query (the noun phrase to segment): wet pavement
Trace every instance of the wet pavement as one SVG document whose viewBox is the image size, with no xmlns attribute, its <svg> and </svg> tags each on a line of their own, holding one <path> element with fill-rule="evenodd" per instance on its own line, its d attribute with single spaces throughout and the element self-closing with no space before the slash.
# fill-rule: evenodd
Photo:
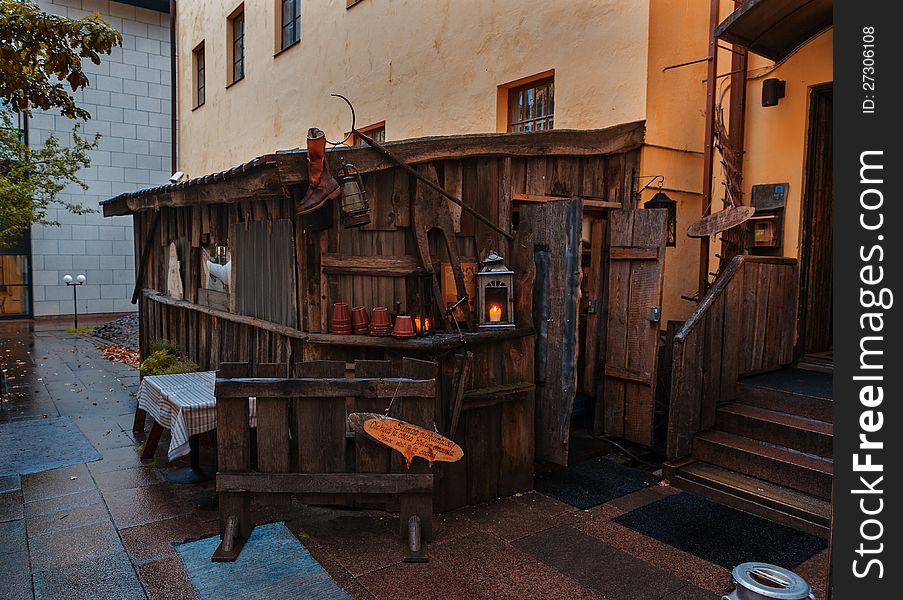
<svg viewBox="0 0 903 600">
<path fill-rule="evenodd" d="M 154 460 L 143 464 L 138 457 L 144 435 L 131 433 L 139 374 L 132 368 L 105 360 L 97 350 L 98 339 L 63 332 L 64 325 L 40 325 L 34 331 L 26 324 L 0 323 L 0 354 L 9 374 L 9 391 L 0 413 L 0 422 L 69 415 L 104 459 L 21 477 L 0 477 L 0 599 L 190 599 L 197 598 L 173 545 L 217 533 L 218 513 L 205 509 L 213 495 L 212 483 L 183 485 L 166 482 L 165 475 L 185 462 L 171 463 L 165 458 L 169 440 L 164 436 Z M 356 598 L 557 598 L 715 600 L 732 586 L 728 570 L 612 522 L 617 516 L 676 492 L 665 485 L 647 488 L 584 511 L 537 493 L 520 495 L 436 516 L 428 564 L 405 564 L 401 559 L 397 518 L 389 513 L 308 507 L 297 503 L 283 507 L 254 507 L 256 524 L 282 520 L 341 587 Z M 821 552 L 796 569 L 822 598 L 827 567 L 827 552 Z M 202 447 L 202 462 L 212 464 L 212 450 L 207 443 Z"/>
</svg>

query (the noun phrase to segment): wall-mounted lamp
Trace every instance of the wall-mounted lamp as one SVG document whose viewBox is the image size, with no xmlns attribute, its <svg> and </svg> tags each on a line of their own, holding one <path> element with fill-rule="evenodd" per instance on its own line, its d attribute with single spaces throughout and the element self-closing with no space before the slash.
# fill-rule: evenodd
<svg viewBox="0 0 903 600">
<path fill-rule="evenodd" d="M 761 106 L 766 107 L 778 105 L 780 99 L 785 97 L 786 85 L 786 81 L 775 78 L 770 78 L 763 81 L 762 90 L 762 95 Z"/>
<path fill-rule="evenodd" d="M 73 294 L 74 324 L 74 328 L 78 329 L 77 297 L 77 291 L 78 287 L 84 285 L 86 282 L 86 277 L 84 274 L 80 274 L 76 277 L 76 281 L 74 283 L 72 275 L 66 274 L 63 278 L 65 285 L 73 288 Z"/>
<path fill-rule="evenodd" d="M 638 203 L 642 192 L 656 182 L 658 183 L 658 192 L 649 200 L 643 204 L 643 209 L 650 209 L 663 208 L 668 211 L 667 234 L 666 246 L 671 247 L 676 247 L 676 233 L 677 217 L 676 213 L 677 203 L 663 192 L 664 178 L 661 174 L 653 176 L 638 176 L 635 178 L 637 184 L 641 178 L 650 178 L 650 181 L 635 193 L 636 202 Z"/>
</svg>

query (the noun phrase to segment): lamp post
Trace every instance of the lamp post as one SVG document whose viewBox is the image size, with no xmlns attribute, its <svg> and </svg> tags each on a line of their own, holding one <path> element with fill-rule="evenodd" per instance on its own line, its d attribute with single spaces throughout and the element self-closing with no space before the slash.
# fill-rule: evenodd
<svg viewBox="0 0 903 600">
<path fill-rule="evenodd" d="M 78 329 L 77 297 L 77 291 L 78 287 L 84 285 L 86 282 L 86 276 L 82 274 L 77 275 L 75 283 L 71 275 L 67 274 L 63 278 L 64 283 L 68 286 L 72 287 L 73 291 L 74 328 Z"/>
</svg>

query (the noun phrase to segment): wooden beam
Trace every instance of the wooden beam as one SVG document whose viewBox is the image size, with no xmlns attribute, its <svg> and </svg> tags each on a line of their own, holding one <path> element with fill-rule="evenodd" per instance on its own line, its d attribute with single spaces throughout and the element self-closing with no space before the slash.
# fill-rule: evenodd
<svg viewBox="0 0 903 600">
<path fill-rule="evenodd" d="M 300 330 L 274 323 L 209 307 L 196 304 L 162 295 L 155 290 L 147 290 L 143 292 L 145 297 L 154 302 L 206 314 L 221 319 L 266 330 L 295 339 L 306 339 L 306 334 Z"/>
<path fill-rule="evenodd" d="M 215 391 L 217 398 L 241 398 L 260 397 L 285 399 L 294 397 L 343 399 L 347 397 L 370 398 L 418 398 L 436 396 L 436 380 L 417 380 L 394 378 L 312 378 L 277 379 L 245 378 L 247 379 L 217 379 Z"/>
<path fill-rule="evenodd" d="M 584 209 L 621 209 L 623 203 L 604 200 L 597 198 L 575 195 L 562 196 L 529 194 L 513 194 L 511 199 L 515 202 L 545 202 L 559 200 L 566 198 L 579 198 L 583 200 Z"/>
<path fill-rule="evenodd" d="M 345 494 L 384 494 L 431 493 L 433 486 L 433 474 L 378 474 L 354 473 L 218 473 L 216 484 L 217 493 L 230 492 L 277 492 L 297 494 L 312 493 Z"/>
<path fill-rule="evenodd" d="M 609 256 L 611 260 L 658 260 L 659 256 L 659 247 L 642 247 L 620 246 L 611 246 Z"/>
<path fill-rule="evenodd" d="M 652 378 L 651 373 L 645 372 L 638 372 L 612 366 L 606 366 L 605 371 L 605 376 L 647 385 L 652 385 Z"/>
<path fill-rule="evenodd" d="M 325 274 L 362 274 L 376 276 L 395 276 L 402 277 L 413 273 L 417 268 L 417 262 L 413 256 L 361 256 L 331 253 L 322 255 L 321 264 Z"/>
</svg>

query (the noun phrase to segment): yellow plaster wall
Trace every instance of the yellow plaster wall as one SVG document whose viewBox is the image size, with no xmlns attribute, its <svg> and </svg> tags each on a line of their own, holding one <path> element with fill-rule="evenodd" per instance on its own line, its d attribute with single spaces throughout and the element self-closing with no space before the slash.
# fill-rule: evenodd
<svg viewBox="0 0 903 600">
<path fill-rule="evenodd" d="M 246 77 L 226 90 L 226 18 L 240 3 L 232 0 L 179 3 L 178 20 L 180 169 L 194 177 L 225 168 L 277 149 L 303 146 L 307 127 L 319 126 L 335 141 L 350 124 L 350 116 L 341 101 L 328 97 L 333 91 L 348 96 L 356 106 L 358 127 L 385 120 L 387 139 L 493 131 L 497 129 L 497 86 L 547 70 L 555 70 L 555 128 L 600 128 L 645 118 L 649 2 L 638 0 L 589 0 L 574 3 L 514 0 L 364 0 L 347 10 L 345 1 L 302 1 L 301 43 L 274 57 L 275 4 L 274 0 L 245 0 Z M 205 106 L 191 110 L 191 50 L 205 40 L 207 78 Z"/>
<path fill-rule="evenodd" d="M 801 210 L 805 187 L 805 178 L 810 88 L 833 80 L 833 31 L 829 30 L 813 40 L 775 69 L 770 68 L 774 64 L 760 57 L 750 57 L 750 75 L 755 78 L 748 81 L 746 129 L 746 151 L 744 163 L 744 202 L 748 204 L 753 184 L 789 182 L 784 228 L 783 255 L 798 258 L 800 254 Z M 762 80 L 770 77 L 786 80 L 786 94 L 776 107 L 761 107 Z"/>
<path fill-rule="evenodd" d="M 707 66 L 705 62 L 664 70 L 667 67 L 706 58 L 708 52 L 707 29 L 709 18 L 709 3 L 701 0 L 689 2 L 670 0 L 650 0 L 647 93 L 647 118 L 646 145 L 641 154 L 641 176 L 663 175 L 665 192 L 677 203 L 677 246 L 666 250 L 662 325 L 669 320 L 685 320 L 695 307 L 694 303 L 681 299 L 681 295 L 691 295 L 696 288 L 699 257 L 699 242 L 685 236 L 686 227 L 699 218 L 702 183 L 705 118 L 705 82 Z M 650 188 L 643 193 L 641 201 L 649 200 L 656 190 Z M 649 178 L 641 180 L 639 188 L 648 183 Z"/>
</svg>

